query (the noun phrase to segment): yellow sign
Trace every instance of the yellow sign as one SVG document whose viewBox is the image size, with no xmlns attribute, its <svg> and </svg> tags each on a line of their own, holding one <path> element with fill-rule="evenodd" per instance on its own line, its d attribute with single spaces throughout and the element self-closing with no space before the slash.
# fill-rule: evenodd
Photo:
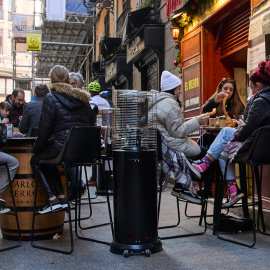
<svg viewBox="0 0 270 270">
<path fill-rule="evenodd" d="M 27 51 L 40 51 L 41 49 L 41 31 L 29 31 L 27 34 Z"/>
</svg>

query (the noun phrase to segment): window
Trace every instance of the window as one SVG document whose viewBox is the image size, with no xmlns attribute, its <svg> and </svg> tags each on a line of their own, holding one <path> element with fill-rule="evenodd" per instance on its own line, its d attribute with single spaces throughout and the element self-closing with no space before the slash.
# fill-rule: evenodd
<svg viewBox="0 0 270 270">
<path fill-rule="evenodd" d="M 3 8 L 3 0 L 0 0 L 0 20 L 2 20 L 4 15 Z"/>
<path fill-rule="evenodd" d="M 105 37 L 109 37 L 109 33 L 110 23 L 109 18 L 110 20 L 109 16 L 109 12 L 107 12 L 107 13 L 104 20 L 104 25 L 105 33 Z"/>
</svg>

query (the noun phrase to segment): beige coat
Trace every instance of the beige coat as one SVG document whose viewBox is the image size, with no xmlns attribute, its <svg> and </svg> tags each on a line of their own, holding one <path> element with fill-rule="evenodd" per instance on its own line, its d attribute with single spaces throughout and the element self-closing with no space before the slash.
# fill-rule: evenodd
<svg viewBox="0 0 270 270">
<path fill-rule="evenodd" d="M 159 92 L 155 90 L 151 90 L 152 93 L 156 93 L 156 97 L 149 105 L 149 118 L 148 116 L 149 122 L 156 118 L 152 115 L 156 112 L 157 127 L 165 137 L 168 144 L 171 148 L 183 153 L 187 156 L 195 156 L 199 155 L 201 151 L 199 145 L 194 141 L 188 138 L 187 136 L 192 133 L 198 130 L 200 126 L 198 121 L 195 117 L 185 122 L 181 108 L 176 100 L 176 97 L 168 93 L 164 92 Z"/>
</svg>

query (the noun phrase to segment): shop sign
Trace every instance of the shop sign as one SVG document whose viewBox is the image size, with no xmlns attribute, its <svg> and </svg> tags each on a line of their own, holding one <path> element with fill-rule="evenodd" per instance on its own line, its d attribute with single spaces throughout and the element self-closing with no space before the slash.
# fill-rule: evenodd
<svg viewBox="0 0 270 270">
<path fill-rule="evenodd" d="M 144 41 L 144 39 L 142 37 L 138 36 L 136 36 L 131 43 L 126 46 L 127 54 L 127 63 L 128 63 L 138 55 L 139 55 L 141 51 L 145 48 Z"/>
<path fill-rule="evenodd" d="M 41 31 L 29 31 L 27 34 L 27 51 L 40 51 L 41 49 Z"/>
<path fill-rule="evenodd" d="M 190 110 L 192 110 L 200 108 L 200 63 L 198 62 L 186 68 L 184 68 L 183 72 L 184 84 L 183 88 L 184 96 L 185 111 Z"/>
</svg>

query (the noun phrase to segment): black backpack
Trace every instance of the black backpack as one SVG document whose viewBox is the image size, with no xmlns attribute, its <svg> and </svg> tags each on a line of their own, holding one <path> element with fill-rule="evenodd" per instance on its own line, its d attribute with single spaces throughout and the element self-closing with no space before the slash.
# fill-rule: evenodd
<svg viewBox="0 0 270 270">
<path fill-rule="evenodd" d="M 0 149 L 6 145 L 7 145 L 7 129 L 6 124 L 2 123 L 0 123 Z"/>
</svg>

